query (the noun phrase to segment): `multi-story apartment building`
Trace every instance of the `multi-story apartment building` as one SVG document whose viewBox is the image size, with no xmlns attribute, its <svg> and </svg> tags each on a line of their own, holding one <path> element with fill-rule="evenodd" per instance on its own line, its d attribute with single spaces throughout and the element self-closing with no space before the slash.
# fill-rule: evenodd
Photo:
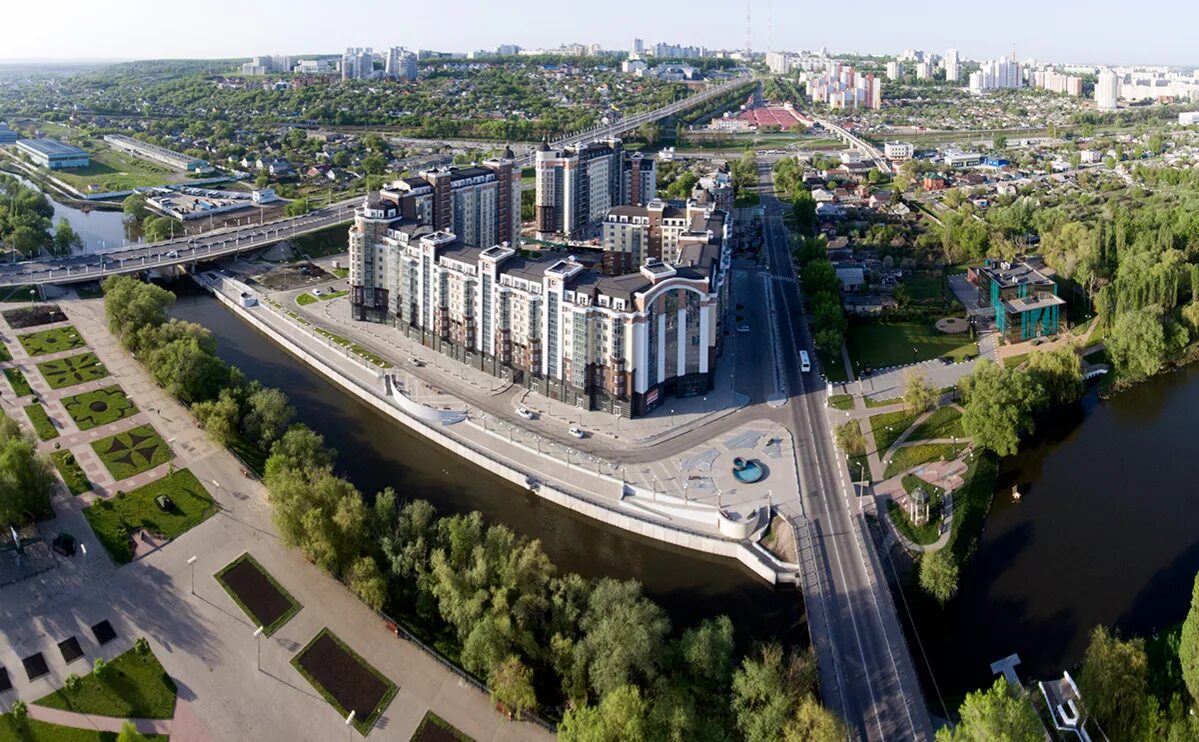
<svg viewBox="0 0 1199 742">
<path fill-rule="evenodd" d="M 1118 102 L 1120 95 L 1120 78 L 1111 69 L 1105 68 L 1099 72 L 1094 94 L 1098 110 L 1117 110 Z"/>
<path fill-rule="evenodd" d="M 955 49 L 947 49 L 944 59 L 945 76 L 946 82 L 957 82 L 960 76 L 960 59 L 959 52 Z"/>
<path fill-rule="evenodd" d="M 969 81 L 969 90 L 975 94 L 997 89 L 1009 89 L 1023 87 L 1023 72 L 1021 67 L 1015 59 L 1001 58 L 994 60 L 983 61 L 978 72 L 971 73 Z"/>
<path fill-rule="evenodd" d="M 502 157 L 468 167 L 451 167 L 422 171 L 418 175 L 397 180 L 380 191 L 380 199 L 397 204 L 400 215 L 419 224 L 453 233 L 463 245 L 476 247 L 516 243 L 520 235 L 520 171 L 515 168 L 511 150 L 506 150 Z"/>
<path fill-rule="evenodd" d="M 1031 82 L 1033 87 L 1057 93 L 1062 93 L 1077 97 L 1082 96 L 1083 81 L 1081 77 L 1061 73 L 1052 68 L 1052 67 L 1036 70 L 1031 73 Z"/>
<path fill-rule="evenodd" d="M 418 68 L 416 55 L 401 47 L 391 47 L 385 54 L 384 74 L 388 79 L 406 81 L 416 80 Z"/>
<path fill-rule="evenodd" d="M 559 253 L 529 259 L 510 246 L 468 247 L 451 234 L 402 217 L 397 203 L 373 196 L 358 210 L 349 237 L 352 318 L 395 325 L 411 338 L 461 362 L 571 404 L 627 416 L 644 415 L 670 396 L 700 395 L 713 388 L 716 360 L 722 348 L 723 326 L 729 291 L 729 219 L 724 211 L 694 212 L 689 230 L 678 238 L 678 255 L 674 265 L 654 259 L 623 275 L 611 276 L 589 269 L 580 258 Z"/>
<path fill-rule="evenodd" d="M 371 79 L 374 74 L 374 54 L 372 48 L 352 48 L 346 49 L 342 56 L 341 67 L 341 74 L 342 80 L 359 79 Z"/>
<path fill-rule="evenodd" d="M 686 244 L 685 235 L 694 234 L 697 222 L 710 208 L 694 202 L 655 200 L 643 206 L 616 206 L 609 210 L 602 223 L 603 273 L 610 275 L 619 275 L 630 272 L 650 258 L 673 264 L 678 261 L 681 247 Z"/>
<path fill-rule="evenodd" d="M 613 138 L 582 145 L 552 150 L 544 141 L 536 153 L 535 169 L 536 175 L 536 228 L 539 237 L 548 238 L 559 236 L 575 239 L 588 238 L 597 231 L 599 223 L 611 207 L 624 204 L 647 203 L 656 197 L 656 161 L 638 154 L 629 155 L 624 150 L 620 139 Z"/>
<path fill-rule="evenodd" d="M 825 103 L 834 109 L 868 108 L 876 110 L 881 108 L 881 82 L 872 74 L 863 74 L 851 67 L 829 60 L 825 74 L 810 76 L 805 79 L 808 94 L 813 103 Z"/>
<path fill-rule="evenodd" d="M 886 66 L 886 72 L 885 72 L 887 79 L 894 81 L 902 79 L 904 75 L 904 65 L 898 61 L 889 61 Z"/>
</svg>

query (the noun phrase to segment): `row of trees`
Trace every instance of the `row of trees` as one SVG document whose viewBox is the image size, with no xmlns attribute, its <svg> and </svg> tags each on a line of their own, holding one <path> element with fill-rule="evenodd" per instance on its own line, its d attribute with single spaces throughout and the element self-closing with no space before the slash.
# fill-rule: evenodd
<svg viewBox="0 0 1199 742">
<path fill-rule="evenodd" d="M 815 347 L 838 362 L 848 323 L 840 299 L 841 284 L 834 267 L 827 256 L 827 248 L 825 240 L 819 237 L 798 237 L 799 243 L 795 253 L 795 259 L 801 269 L 801 280 L 805 295 L 810 307 L 811 326 Z"/>
<path fill-rule="evenodd" d="M 566 708 L 559 733 L 566 741 L 622 738 L 723 739 L 736 735 L 749 740 L 841 740 L 841 724 L 817 703 L 814 656 L 768 644 L 739 659 L 731 621 L 722 615 L 675 633 L 663 609 L 644 595 L 636 581 L 592 580 L 558 572 L 536 541 L 520 537 L 504 525 L 488 525 L 478 512 L 441 517 L 425 500 L 406 501 L 390 487 L 368 502 L 352 483 L 333 472 L 335 454 L 313 430 L 291 422 L 293 411 L 280 391 L 246 383 L 239 372 L 215 359 L 210 337 L 189 324 L 166 319 L 171 293 L 128 277 L 111 277 L 104 282 L 107 317 L 114 333 L 176 397 L 190 404 L 210 435 L 226 444 L 239 439 L 269 451 L 262 474 L 281 539 L 348 586 L 370 607 L 403 616 L 413 628 L 489 685 L 496 700 L 519 714 L 541 708 Z M 166 359 L 186 359 L 190 368 Z"/>
<path fill-rule="evenodd" d="M 69 255 L 72 251 L 82 247 L 82 240 L 65 217 L 60 219 L 56 225 L 52 222 L 53 208 L 46 196 L 34 188 L 26 187 L 13 177 L 0 173 L 0 244 L 26 257 L 33 256 L 43 252 L 58 255 Z"/>
<path fill-rule="evenodd" d="M 11 524 L 20 525 L 37 520 L 53 517 L 50 496 L 55 481 L 48 461 L 37 454 L 37 444 L 31 435 L 22 433 L 16 421 L 5 415 L 0 415 L 0 527 L 6 527 Z"/>
</svg>

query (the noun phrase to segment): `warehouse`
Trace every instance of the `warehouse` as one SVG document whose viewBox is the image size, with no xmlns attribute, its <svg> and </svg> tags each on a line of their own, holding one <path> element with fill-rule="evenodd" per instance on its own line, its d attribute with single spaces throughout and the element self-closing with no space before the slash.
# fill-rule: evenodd
<svg viewBox="0 0 1199 742">
<path fill-rule="evenodd" d="M 27 155 L 37 164 L 50 169 L 81 168 L 88 167 L 90 163 L 90 156 L 85 150 L 51 139 L 41 139 L 24 139 L 18 140 L 17 145 L 18 150 Z"/>
</svg>

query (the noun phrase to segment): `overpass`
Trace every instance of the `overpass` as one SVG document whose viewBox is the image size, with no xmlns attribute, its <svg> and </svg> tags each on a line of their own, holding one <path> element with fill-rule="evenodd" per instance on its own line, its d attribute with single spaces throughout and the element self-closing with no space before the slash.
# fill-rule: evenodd
<svg viewBox="0 0 1199 742">
<path fill-rule="evenodd" d="M 840 126 L 824 119 L 813 116 L 813 120 L 824 128 L 832 133 L 852 148 L 857 150 L 867 156 L 876 166 L 880 170 L 887 173 L 891 172 L 890 164 L 882 152 L 878 148 Z"/>
<path fill-rule="evenodd" d="M 361 196 L 332 204 L 301 216 L 283 218 L 258 224 L 221 228 L 195 236 L 188 236 L 156 243 L 131 245 L 121 249 L 104 253 L 30 260 L 0 265 L 0 287 L 36 284 L 68 284 L 101 279 L 110 275 L 132 273 L 215 259 L 239 254 L 243 251 L 265 247 L 290 238 L 307 234 L 352 221 L 355 207 L 361 204 Z"/>
</svg>

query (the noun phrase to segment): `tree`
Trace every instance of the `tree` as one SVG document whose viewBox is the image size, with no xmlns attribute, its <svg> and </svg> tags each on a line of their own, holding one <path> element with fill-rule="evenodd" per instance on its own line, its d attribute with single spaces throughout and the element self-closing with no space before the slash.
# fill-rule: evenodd
<svg viewBox="0 0 1199 742">
<path fill-rule="evenodd" d="M 962 417 L 963 428 L 977 446 L 993 451 L 1002 456 L 1012 455 L 1017 451 L 1021 434 L 1033 428 L 1032 411 L 1043 403 L 1043 391 L 1035 385 L 1029 375 L 1013 369 L 1005 369 L 985 359 L 977 363 L 973 372 L 962 384 L 967 400 Z"/>
<path fill-rule="evenodd" d="M 23 433 L 14 419 L 6 416 L 0 419 L 0 524 L 13 524 L 20 525 L 52 516 L 50 496 L 55 480 L 47 461 L 37 455 L 37 444 L 31 436 Z"/>
<path fill-rule="evenodd" d="M 336 452 L 332 449 L 325 447 L 323 437 L 303 424 L 294 424 L 270 447 L 271 454 L 266 463 L 264 479 L 270 479 L 273 472 L 310 470 L 326 468 L 332 465 Z"/>
<path fill-rule="evenodd" d="M 305 198 L 299 198 L 291 201 L 285 205 L 283 212 L 284 216 L 290 217 L 299 216 L 309 213 L 312 209 L 309 199 Z"/>
<path fill-rule="evenodd" d="M 23 726 L 28 717 L 28 708 L 26 703 L 22 700 L 18 698 L 13 703 L 9 712 L 15 724 Z"/>
<path fill-rule="evenodd" d="M 1082 395 L 1084 388 L 1081 360 L 1074 347 L 1061 347 L 1050 351 L 1034 353 L 1029 357 L 1024 371 L 1044 393 L 1048 404 L 1055 405 L 1069 404 L 1078 400 Z"/>
<path fill-rule="evenodd" d="M 603 697 L 620 687 L 638 679 L 651 680 L 657 675 L 663 642 L 669 631 L 669 621 L 660 607 L 642 596 L 640 584 L 634 581 L 622 581 L 606 578 L 597 583 L 589 599 L 587 611 L 579 623 L 583 636 L 578 646 L 590 685 L 599 696 Z"/>
<path fill-rule="evenodd" d="M 939 392 L 933 387 L 926 374 L 922 372 L 909 372 L 906 376 L 904 400 L 911 411 L 917 414 L 923 413 L 935 407 L 939 400 Z"/>
<path fill-rule="evenodd" d="M 1079 689 L 1087 708 L 1111 739 L 1140 739 L 1148 737 L 1142 733 L 1148 691 L 1149 667 L 1143 639 L 1123 641 L 1109 633 L 1105 626 L 1097 626 L 1092 630 L 1089 644 L 1083 658 L 1079 682 Z"/>
<path fill-rule="evenodd" d="M 936 735 L 937 742 L 1041 742 L 1045 735 L 1045 729 L 1032 705 L 1017 687 L 1010 690 L 1004 677 L 998 677 L 990 689 L 969 693 L 959 710 L 961 720 L 955 729 L 943 728 Z"/>
<path fill-rule="evenodd" d="M 175 302 L 175 295 L 169 291 L 153 284 L 144 283 L 130 276 L 110 276 L 102 282 L 105 299 L 105 310 L 110 330 L 122 340 L 128 349 L 131 337 L 144 327 L 162 325 L 167 319 L 166 310 Z"/>
<path fill-rule="evenodd" d="M 686 670 L 688 679 L 694 690 L 703 697 L 719 697 L 729 685 L 733 673 L 734 641 L 732 620 L 723 615 L 713 619 L 707 619 L 695 627 L 687 629 L 677 643 L 677 649 L 682 665 Z"/>
<path fill-rule="evenodd" d="M 805 189 L 798 189 L 793 202 L 793 213 L 795 218 L 797 231 L 802 235 L 810 235 L 814 233 L 817 225 L 816 204 L 815 200 L 811 193 Z"/>
<path fill-rule="evenodd" d="M 922 588 L 943 605 L 956 594 L 958 582 L 958 567 L 948 549 L 943 548 L 933 551 L 925 551 L 920 559 L 919 580 Z"/>
<path fill-rule="evenodd" d="M 365 555 L 355 560 L 348 571 L 348 583 L 352 591 L 365 603 L 374 610 L 381 610 L 387 599 L 387 585 L 386 580 L 379 570 L 378 566 L 373 557 Z"/>
<path fill-rule="evenodd" d="M 237 391 L 231 388 L 226 388 L 221 390 L 217 399 L 198 402 L 192 406 L 192 412 L 197 421 L 213 441 L 224 446 L 228 446 L 237 441 L 242 416 L 240 400 L 238 398 Z"/>
<path fill-rule="evenodd" d="M 1006 136 L 1001 135 L 997 135 L 993 137 L 993 145 L 994 149 L 1001 150 L 1006 149 L 1008 144 Z"/>
<path fill-rule="evenodd" d="M 382 154 L 376 153 L 367 156 L 362 161 L 362 170 L 368 175 L 382 175 L 386 170 L 387 160 Z"/>
<path fill-rule="evenodd" d="M 855 420 L 850 420 L 838 426 L 835 431 L 836 445 L 847 455 L 862 455 L 865 451 L 865 440 L 859 422 Z"/>
<path fill-rule="evenodd" d="M 138 732 L 134 724 L 130 721 L 126 720 L 123 724 L 121 730 L 116 739 L 116 742 L 145 742 L 148 738 L 144 735 Z"/>
<path fill-rule="evenodd" d="M 295 414 L 295 409 L 289 405 L 286 395 L 276 388 L 263 388 L 259 387 L 250 393 L 246 401 L 246 413 L 244 421 L 244 428 L 247 438 L 255 442 L 265 450 L 269 450 L 272 444 L 283 435 Z"/>
<path fill-rule="evenodd" d="M 1199 703 L 1199 575 L 1197 575 L 1194 583 L 1190 608 L 1182 627 L 1178 653 L 1184 681 L 1193 698 Z"/>
<path fill-rule="evenodd" d="M 122 209 L 124 214 L 137 220 L 144 218 L 148 212 L 145 197 L 139 193 L 133 193 L 124 199 L 122 203 Z"/>
<path fill-rule="evenodd" d="M 83 241 L 67 219 L 61 218 L 56 227 L 53 241 L 54 251 L 57 255 L 69 255 L 74 251 L 83 248 Z"/>
<path fill-rule="evenodd" d="M 799 691 L 791 681 L 782 648 L 777 644 L 772 643 L 761 647 L 757 655 L 746 657 L 733 677 L 731 706 L 737 728 L 746 742 L 774 742 L 782 737 L 784 727 L 793 716 Z"/>
<path fill-rule="evenodd" d="M 1134 310 L 1122 313 L 1116 319 L 1107 337 L 1105 345 L 1116 371 L 1124 378 L 1135 380 L 1151 376 L 1159 371 L 1166 355 L 1167 344 L 1161 309 L 1154 304 Z"/>
<path fill-rule="evenodd" d="M 535 691 L 533 687 L 533 677 L 532 670 L 524 665 L 518 656 L 512 654 L 492 669 L 488 679 L 492 702 L 501 704 L 511 711 L 517 720 L 521 719 L 524 713 L 535 709 L 537 704 Z"/>
<path fill-rule="evenodd" d="M 94 660 L 92 673 L 97 680 L 102 681 L 106 679 L 110 669 L 108 663 L 102 658 L 98 657 Z"/>
<path fill-rule="evenodd" d="M 649 738 L 647 717 L 650 708 L 636 686 L 622 685 L 609 692 L 597 706 L 576 706 L 567 711 L 558 730 L 559 738 L 564 742 L 610 742 L 614 740 L 643 740 Z"/>
<path fill-rule="evenodd" d="M 782 738 L 783 742 L 840 742 L 846 738 L 846 730 L 840 720 L 830 711 L 822 706 L 814 697 L 809 695 L 802 699 L 796 709 L 794 717 L 785 723 Z"/>
<path fill-rule="evenodd" d="M 69 693 L 73 693 L 77 691 L 82 681 L 80 677 L 77 673 L 73 672 L 67 675 L 64 679 L 64 687 Z"/>
<path fill-rule="evenodd" d="M 143 236 L 147 242 L 157 242 L 167 240 L 173 238 L 177 231 L 176 222 L 173 218 L 165 216 L 147 218 L 143 225 Z"/>
</svg>

